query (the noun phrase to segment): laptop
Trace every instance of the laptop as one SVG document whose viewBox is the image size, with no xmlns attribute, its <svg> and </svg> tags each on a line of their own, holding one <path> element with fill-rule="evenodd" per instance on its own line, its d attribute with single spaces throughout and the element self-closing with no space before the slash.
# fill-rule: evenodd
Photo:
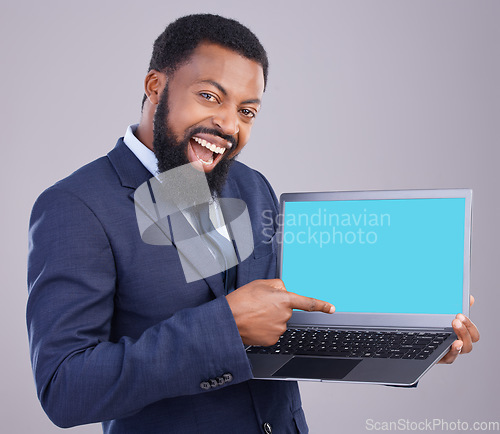
<svg viewBox="0 0 500 434">
<path fill-rule="evenodd" d="M 334 314 L 294 310 L 286 331 L 275 345 L 268 347 L 249 346 L 246 350 L 255 378 L 261 379 L 367 383 L 408 386 L 413 385 L 446 353 L 456 337 L 450 324 L 458 312 L 469 316 L 469 296 L 471 209 L 472 190 L 468 189 L 288 193 L 281 195 L 277 237 L 279 275 L 288 291 L 330 302 L 337 308 Z"/>
</svg>

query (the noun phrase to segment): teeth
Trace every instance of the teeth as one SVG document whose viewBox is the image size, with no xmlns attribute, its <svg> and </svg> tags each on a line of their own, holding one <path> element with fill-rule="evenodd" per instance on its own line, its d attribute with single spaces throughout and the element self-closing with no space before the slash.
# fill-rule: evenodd
<svg viewBox="0 0 500 434">
<path fill-rule="evenodd" d="M 193 140 L 200 144 L 200 145 L 205 147 L 213 152 L 220 154 L 224 153 L 226 149 L 221 147 L 216 146 L 216 145 L 206 141 L 206 140 L 197 137 L 193 137 Z"/>
<path fill-rule="evenodd" d="M 203 164 L 204 164 L 208 165 L 213 163 L 213 157 L 210 157 L 210 160 L 206 161 L 202 159 L 201 159 L 197 156 L 196 156 L 199 161 Z"/>
</svg>

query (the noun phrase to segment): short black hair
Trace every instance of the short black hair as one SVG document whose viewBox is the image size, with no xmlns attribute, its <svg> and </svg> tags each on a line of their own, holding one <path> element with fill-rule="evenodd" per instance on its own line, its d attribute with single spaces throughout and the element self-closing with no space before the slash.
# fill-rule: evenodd
<svg viewBox="0 0 500 434">
<path fill-rule="evenodd" d="M 255 34 L 242 24 L 235 20 L 212 14 L 194 14 L 179 18 L 167 26 L 154 42 L 153 51 L 148 71 L 155 70 L 162 72 L 172 73 L 184 62 L 188 60 L 194 50 L 203 42 L 211 42 L 233 50 L 243 56 L 260 64 L 263 68 L 264 82 L 264 89 L 267 82 L 268 68 L 269 64 L 267 54 L 265 50 Z M 144 94 L 143 105 L 146 98 Z"/>
</svg>

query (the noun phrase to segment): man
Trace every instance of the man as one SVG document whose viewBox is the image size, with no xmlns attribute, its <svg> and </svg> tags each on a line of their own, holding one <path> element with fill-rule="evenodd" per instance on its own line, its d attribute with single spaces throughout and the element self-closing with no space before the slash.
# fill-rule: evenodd
<svg viewBox="0 0 500 434">
<path fill-rule="evenodd" d="M 268 60 L 262 45 L 249 30 L 237 22 L 213 15 L 192 15 L 171 23 L 155 42 L 150 68 L 145 80 L 145 96 L 140 124 L 129 128 L 125 136 L 107 156 L 90 163 L 42 193 L 33 207 L 30 229 L 28 324 L 32 361 L 39 399 L 52 421 L 62 427 L 101 421 L 106 433 L 308 432 L 296 383 L 253 380 L 244 345 L 272 345 L 283 332 L 294 308 L 333 313 L 332 304 L 289 293 L 275 276 L 276 257 L 272 241 L 266 237 L 261 216 L 264 211 L 278 213 L 276 197 L 263 175 L 233 160 L 246 144 L 259 109 L 267 78 Z M 189 282 L 183 273 L 176 245 L 149 245 L 142 240 L 137 224 L 133 198 L 137 189 L 157 173 L 171 171 L 187 163 L 205 173 L 213 197 L 212 212 L 219 212 L 218 202 L 228 197 L 244 200 L 251 220 L 254 249 L 250 256 L 231 270 Z M 458 339 L 444 360 L 451 363 L 461 350 L 468 353 L 478 338 L 477 328 L 466 318 L 453 321 Z M 188 221 L 196 215 L 185 215 Z"/>
</svg>

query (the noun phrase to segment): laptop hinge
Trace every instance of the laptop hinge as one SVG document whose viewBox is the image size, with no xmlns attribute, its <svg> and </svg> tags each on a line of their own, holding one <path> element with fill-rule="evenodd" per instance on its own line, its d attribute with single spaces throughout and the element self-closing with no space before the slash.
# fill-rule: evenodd
<svg viewBox="0 0 500 434">
<path fill-rule="evenodd" d="M 385 331 L 383 330 L 398 331 L 416 330 L 423 331 L 449 331 L 454 329 L 451 327 L 413 327 L 395 326 L 391 327 L 385 326 L 384 327 L 380 326 L 353 325 L 345 326 L 330 325 L 300 324 L 288 324 L 288 328 L 309 329 L 334 329 L 343 330 L 341 329 L 350 330 L 357 329 L 362 330 L 376 330 Z"/>
</svg>

